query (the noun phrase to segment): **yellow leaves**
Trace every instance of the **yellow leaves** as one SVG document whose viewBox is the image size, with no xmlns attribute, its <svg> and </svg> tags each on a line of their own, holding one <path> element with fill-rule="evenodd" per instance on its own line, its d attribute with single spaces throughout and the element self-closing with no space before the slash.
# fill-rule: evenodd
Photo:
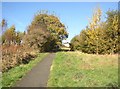
<svg viewBox="0 0 120 89">
<path fill-rule="evenodd" d="M 61 42 L 57 42 L 56 41 L 57 45 L 61 45 Z"/>
<path fill-rule="evenodd" d="M 117 32 L 118 28 L 118 24 L 119 26 L 118 19 L 118 15 L 115 15 L 113 19 L 113 24 L 112 25 L 115 29 Z"/>
<path fill-rule="evenodd" d="M 94 11 L 91 22 L 89 24 L 89 28 L 93 30 L 97 27 L 98 27 L 98 23 L 99 24 L 102 12 L 100 8 L 98 8 Z"/>
</svg>

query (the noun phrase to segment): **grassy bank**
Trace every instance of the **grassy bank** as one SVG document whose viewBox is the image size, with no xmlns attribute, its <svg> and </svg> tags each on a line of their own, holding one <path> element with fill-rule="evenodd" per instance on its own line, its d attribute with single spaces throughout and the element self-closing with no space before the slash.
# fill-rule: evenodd
<svg viewBox="0 0 120 89">
<path fill-rule="evenodd" d="M 118 56 L 116 55 L 98 55 L 86 54 L 78 52 L 58 52 L 51 68 L 51 74 L 50 74 L 47 86 L 51 87 L 98 87 L 113 86 L 117 86 L 118 84 Z"/>
<path fill-rule="evenodd" d="M 3 73 L 2 76 L 2 87 L 8 87 L 13 86 L 16 82 L 17 81 L 19 80 L 29 71 L 39 62 L 48 54 L 46 53 L 42 53 L 38 54 L 38 57 L 34 60 L 31 61 L 27 64 L 21 65 L 14 68 L 13 68 L 7 72 Z"/>
<path fill-rule="evenodd" d="M 0 71 L 0 89 L 2 88 L 2 81 L 1 83 L 2 77 L 2 73 Z"/>
</svg>

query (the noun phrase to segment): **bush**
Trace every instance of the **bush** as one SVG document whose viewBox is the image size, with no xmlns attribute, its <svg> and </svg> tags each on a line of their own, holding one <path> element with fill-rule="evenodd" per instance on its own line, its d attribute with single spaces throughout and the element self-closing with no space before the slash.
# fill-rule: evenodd
<svg viewBox="0 0 120 89">
<path fill-rule="evenodd" d="M 32 58 L 36 57 L 35 53 L 36 54 L 35 52 L 34 54 L 32 50 L 32 53 L 30 48 L 28 49 L 27 47 L 20 45 L 19 46 L 11 45 L 12 46 L 3 45 L 2 49 L 3 47 L 2 52 L 2 72 L 8 71 L 10 69 L 16 66 L 21 64 L 25 64 L 29 62 Z"/>
</svg>

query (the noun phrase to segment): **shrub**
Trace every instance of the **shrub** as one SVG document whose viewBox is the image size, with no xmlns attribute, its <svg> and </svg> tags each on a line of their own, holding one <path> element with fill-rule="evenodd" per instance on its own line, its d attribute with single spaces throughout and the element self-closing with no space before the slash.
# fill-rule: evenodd
<svg viewBox="0 0 120 89">
<path fill-rule="evenodd" d="M 5 45 L 3 45 L 2 54 L 2 72 L 8 71 L 10 69 L 16 66 L 24 63 L 25 64 L 29 62 L 32 58 L 36 57 L 35 53 L 36 54 L 35 52 L 34 54 L 32 50 L 32 53 L 30 48 L 28 49 L 27 47 L 20 45 L 17 46 L 16 44 L 16 46 L 14 45 L 9 46 Z"/>
</svg>

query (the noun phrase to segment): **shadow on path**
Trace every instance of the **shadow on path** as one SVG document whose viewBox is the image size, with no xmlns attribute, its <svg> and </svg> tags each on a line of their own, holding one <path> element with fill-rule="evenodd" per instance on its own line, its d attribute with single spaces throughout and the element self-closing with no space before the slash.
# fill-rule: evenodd
<svg viewBox="0 0 120 89">
<path fill-rule="evenodd" d="M 19 81 L 18 81 L 14 87 L 46 87 L 47 85 L 48 78 L 50 73 L 50 68 L 52 64 L 52 62 L 55 56 L 55 53 L 51 53 L 48 55 L 41 61 L 30 71 Z"/>
</svg>

